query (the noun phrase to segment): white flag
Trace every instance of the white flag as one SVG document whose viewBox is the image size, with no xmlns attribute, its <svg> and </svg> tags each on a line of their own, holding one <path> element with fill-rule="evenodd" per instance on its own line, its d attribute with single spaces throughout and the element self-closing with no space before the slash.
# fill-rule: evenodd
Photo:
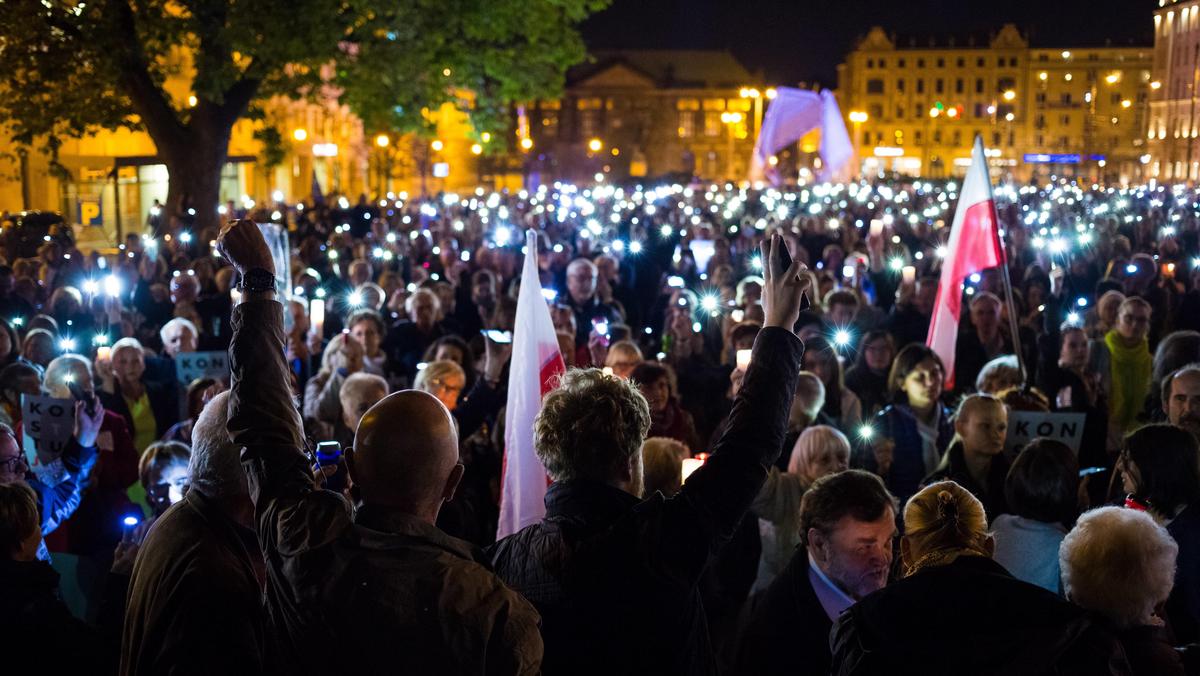
<svg viewBox="0 0 1200 676">
<path fill-rule="evenodd" d="M 529 230 L 526 239 L 526 251 L 517 306 L 507 401 L 504 460 L 501 481 L 500 510 L 497 539 L 503 538 L 541 520 L 545 513 L 544 499 L 548 482 L 546 471 L 534 452 L 533 429 L 534 418 L 540 410 L 543 396 L 553 388 L 559 376 L 565 372 L 565 365 L 560 353 L 556 334 L 540 284 L 537 261 L 538 241 L 536 232 Z"/>
</svg>

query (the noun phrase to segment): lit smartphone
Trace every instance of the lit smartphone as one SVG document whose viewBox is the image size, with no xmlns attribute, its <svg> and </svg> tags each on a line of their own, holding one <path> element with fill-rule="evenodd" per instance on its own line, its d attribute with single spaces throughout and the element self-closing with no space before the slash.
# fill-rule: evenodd
<svg viewBox="0 0 1200 676">
<path fill-rule="evenodd" d="M 324 488 L 341 493 L 346 487 L 347 471 L 346 466 L 342 459 L 342 450 L 340 444 L 336 441 L 324 441 L 316 443 L 316 457 L 318 466 L 322 468 L 328 466 L 337 466 L 337 470 L 333 475 L 324 477 Z"/>
<path fill-rule="evenodd" d="M 672 288 L 682 288 L 686 285 L 684 279 L 680 276 L 669 276 L 667 280 L 668 286 Z"/>
<path fill-rule="evenodd" d="M 1100 474 L 1108 471 L 1108 469 L 1104 467 L 1100 467 L 1090 467 L 1084 468 L 1079 470 L 1079 477 L 1081 478 L 1090 475 L 1096 474 Z"/>
<path fill-rule="evenodd" d="M 499 344 L 511 344 L 513 337 L 511 332 L 496 330 L 482 330 L 481 333 L 490 340 Z"/>
<path fill-rule="evenodd" d="M 736 364 L 738 370 L 745 371 L 751 363 L 752 353 L 752 349 L 742 349 L 736 351 Z"/>
</svg>

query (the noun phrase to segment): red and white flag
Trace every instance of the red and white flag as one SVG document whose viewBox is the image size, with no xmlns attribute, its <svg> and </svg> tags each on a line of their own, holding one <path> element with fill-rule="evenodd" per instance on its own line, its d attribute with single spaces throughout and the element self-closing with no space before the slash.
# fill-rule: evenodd
<svg viewBox="0 0 1200 676">
<path fill-rule="evenodd" d="M 536 232 L 529 230 L 526 239 L 526 250 L 517 307 L 507 401 L 504 462 L 502 471 L 499 521 L 497 539 L 505 537 L 541 520 L 545 513 L 544 498 L 548 483 L 546 470 L 534 452 L 534 418 L 540 410 L 543 396 L 554 387 L 559 376 L 565 373 L 565 365 L 560 353 L 556 334 L 540 284 L 537 263 L 538 240 Z"/>
<path fill-rule="evenodd" d="M 971 163 L 962 186 L 948 242 L 929 331 L 926 343 L 942 360 L 946 368 L 946 389 L 953 389 L 956 341 L 961 317 L 964 280 L 973 273 L 1003 264 L 1005 260 L 998 232 L 998 220 L 981 137 L 976 136 Z"/>
</svg>

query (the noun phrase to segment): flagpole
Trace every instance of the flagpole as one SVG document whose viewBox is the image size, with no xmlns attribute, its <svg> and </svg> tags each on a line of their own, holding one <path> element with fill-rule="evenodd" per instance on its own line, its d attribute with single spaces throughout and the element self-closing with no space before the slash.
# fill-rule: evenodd
<svg viewBox="0 0 1200 676">
<path fill-rule="evenodd" d="M 982 137 L 976 134 L 976 143 L 984 162 L 984 169 L 986 173 L 989 196 L 992 207 L 992 216 L 996 225 L 993 231 L 997 247 L 1001 255 L 1001 268 L 1012 343 L 1017 358 L 1021 376 L 1022 390 L 1029 386 L 1026 366 L 1019 334 L 1019 330 L 1008 263 L 1007 251 L 1003 241 L 1000 237 L 1000 223 L 994 197 L 990 175 L 986 162 L 986 154 L 983 150 Z"/>
</svg>

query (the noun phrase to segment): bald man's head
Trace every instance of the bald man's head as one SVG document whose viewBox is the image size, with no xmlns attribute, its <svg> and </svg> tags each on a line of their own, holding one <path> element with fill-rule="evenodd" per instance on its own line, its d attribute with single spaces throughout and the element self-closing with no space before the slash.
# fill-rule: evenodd
<svg viewBox="0 0 1200 676">
<path fill-rule="evenodd" d="M 348 468 L 355 487 L 365 503 L 395 508 L 431 522 L 435 521 L 442 502 L 451 498 L 462 475 L 462 466 L 458 464 L 458 438 L 456 424 L 447 408 L 433 395 L 413 390 L 405 390 L 385 397 L 367 411 L 358 425 L 353 449 L 347 452 Z"/>
</svg>

